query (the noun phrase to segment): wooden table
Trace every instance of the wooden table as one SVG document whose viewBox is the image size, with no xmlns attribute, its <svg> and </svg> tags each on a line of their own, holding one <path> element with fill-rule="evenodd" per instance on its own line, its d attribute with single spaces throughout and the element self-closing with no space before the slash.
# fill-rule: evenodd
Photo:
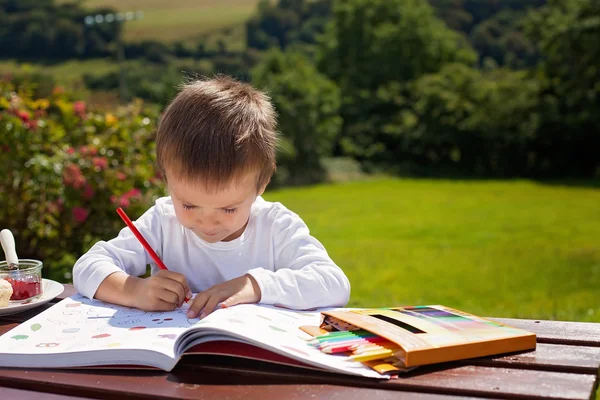
<svg viewBox="0 0 600 400">
<path fill-rule="evenodd" d="M 583 399 L 595 398 L 600 362 L 600 324 L 508 319 L 495 320 L 534 332 L 539 336 L 536 351 L 419 368 L 397 379 L 383 382 L 365 378 L 349 377 L 326 373 L 307 372 L 296 368 L 205 356 L 200 360 L 193 356 L 183 359 L 172 372 L 140 370 L 45 370 L 0 368 L 0 399 L 41 400 L 97 398 L 126 399 L 134 398 L 155 399 L 175 398 L 228 399 L 339 399 L 346 400 L 368 398 L 380 400 L 395 399 L 442 399 L 453 400 L 459 398 L 528 398 Z M 0 335 L 52 305 L 51 303 L 23 313 L 0 318 Z M 65 291 L 56 301 L 75 293 L 72 286 L 66 284 Z"/>
</svg>

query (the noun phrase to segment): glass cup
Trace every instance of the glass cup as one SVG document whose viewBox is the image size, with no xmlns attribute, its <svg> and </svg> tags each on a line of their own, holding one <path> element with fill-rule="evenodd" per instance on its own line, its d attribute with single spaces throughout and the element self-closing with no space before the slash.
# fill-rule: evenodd
<svg viewBox="0 0 600 400">
<path fill-rule="evenodd" d="M 41 296 L 43 291 L 42 276 L 42 269 L 43 265 L 42 261 L 31 259 L 19 259 L 19 269 L 9 269 L 6 261 L 0 261 L 0 277 L 10 283 L 13 288 L 13 293 L 10 299 L 10 303 L 27 303 L 36 300 Z"/>
</svg>

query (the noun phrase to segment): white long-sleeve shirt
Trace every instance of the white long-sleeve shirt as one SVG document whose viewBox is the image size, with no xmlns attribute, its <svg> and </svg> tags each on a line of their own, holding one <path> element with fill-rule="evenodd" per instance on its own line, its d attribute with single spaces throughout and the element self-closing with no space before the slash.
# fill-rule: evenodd
<svg viewBox="0 0 600 400">
<path fill-rule="evenodd" d="M 274 304 L 296 309 L 345 305 L 349 299 L 350 283 L 341 269 L 331 260 L 322 244 L 310 234 L 309 229 L 299 216 L 278 203 L 268 202 L 258 196 L 253 205 L 247 226 L 241 236 L 229 242 L 208 243 L 180 224 L 177 220 L 171 198 L 164 197 L 157 200 L 154 206 L 144 213 L 134 224 L 163 261 L 169 270 L 183 274 L 193 292 L 201 292 L 214 285 L 249 273 L 257 282 L 261 291 L 261 304 Z M 153 274 L 159 269 L 127 226 L 112 240 L 98 242 L 77 261 L 73 269 L 74 287 L 83 295 L 89 298 L 93 297 L 102 281 L 112 273 L 123 271 L 130 275 L 139 276 L 145 274 L 147 265 L 151 264 Z"/>
</svg>

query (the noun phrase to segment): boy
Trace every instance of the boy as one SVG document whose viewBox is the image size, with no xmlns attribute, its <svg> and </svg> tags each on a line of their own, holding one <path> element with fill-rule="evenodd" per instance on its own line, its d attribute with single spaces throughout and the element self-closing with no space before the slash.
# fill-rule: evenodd
<svg viewBox="0 0 600 400">
<path fill-rule="evenodd" d="M 309 234 L 308 228 L 298 216 L 279 203 L 266 202 L 261 196 L 275 170 L 276 134 L 276 117 L 268 96 L 248 85 L 223 76 L 208 80 L 202 80 L 186 85 L 167 108 L 158 126 L 156 144 L 158 166 L 165 180 L 170 196 L 161 198 L 134 223 L 170 270 L 159 270 L 152 264 L 153 275 L 145 279 L 139 278 L 153 261 L 128 227 L 124 228 L 117 237 L 107 242 L 99 241 L 76 262 L 73 271 L 74 285 L 79 292 L 87 297 L 149 311 L 173 310 L 194 292 L 198 293 L 188 311 L 189 318 L 205 317 L 220 304 L 224 307 L 242 303 L 274 304 L 295 309 L 345 305 L 349 298 L 350 284 L 342 270 L 331 260 L 323 246 Z"/>
</svg>

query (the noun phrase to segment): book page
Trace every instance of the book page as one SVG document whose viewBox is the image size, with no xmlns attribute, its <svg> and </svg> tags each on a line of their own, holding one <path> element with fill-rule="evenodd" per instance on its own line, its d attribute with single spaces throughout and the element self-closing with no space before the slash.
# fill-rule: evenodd
<svg viewBox="0 0 600 400">
<path fill-rule="evenodd" d="M 189 320 L 186 315 L 188 305 L 171 312 L 146 312 L 141 310 L 109 304 L 88 299 L 80 295 L 75 295 L 58 303 L 52 307 L 13 329 L 0 337 L 0 360 L 10 355 L 45 355 L 62 354 L 68 364 L 69 353 L 96 352 L 114 350 L 144 350 L 160 353 L 175 360 L 174 344 L 177 337 L 199 320 Z M 131 354 L 130 361 L 135 361 L 136 357 Z M 45 361 L 40 359 L 41 367 Z"/>
<path fill-rule="evenodd" d="M 232 307 L 218 310 L 194 325 L 202 331 L 195 332 L 189 331 L 178 341 L 182 343 L 177 352 L 182 352 L 194 344 L 201 343 L 201 340 L 193 340 L 204 335 L 216 335 L 226 336 L 261 347 L 312 366 L 334 372 L 339 372 L 375 378 L 386 378 L 360 362 L 350 361 L 346 355 L 339 354 L 335 355 L 323 353 L 317 348 L 306 343 L 313 338 L 299 328 L 303 326 L 319 326 L 321 319 L 321 311 L 298 311 L 265 305 L 243 304 Z"/>
<path fill-rule="evenodd" d="M 173 368 L 182 352 L 194 344 L 203 342 L 203 335 L 210 340 L 239 340 L 289 357 L 316 368 L 337 372 L 376 378 L 386 378 L 361 363 L 348 360 L 347 356 L 325 354 L 306 342 L 312 338 L 298 327 L 305 325 L 318 326 L 321 318 L 320 311 L 303 312 L 262 305 L 240 305 L 217 310 L 203 320 L 187 318 L 188 304 L 170 312 L 148 312 L 88 299 L 80 295 L 75 295 L 62 301 L 13 329 L 0 337 L 0 366 L 41 367 L 62 367 L 108 365 L 146 365 L 168 370 Z"/>
</svg>

